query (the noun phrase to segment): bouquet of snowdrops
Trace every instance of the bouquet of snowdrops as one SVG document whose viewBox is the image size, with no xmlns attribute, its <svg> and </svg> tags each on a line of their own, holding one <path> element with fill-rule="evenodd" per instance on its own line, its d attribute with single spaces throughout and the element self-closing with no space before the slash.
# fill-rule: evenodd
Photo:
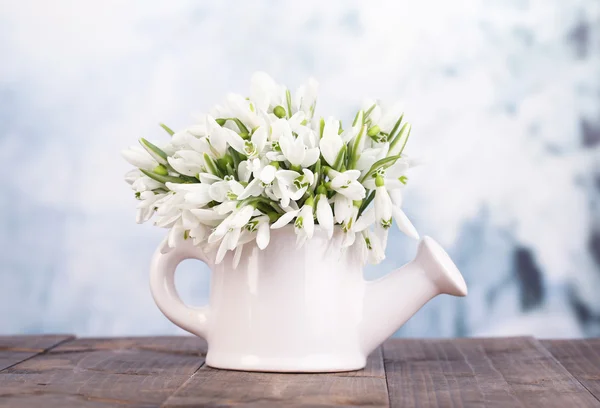
<svg viewBox="0 0 600 408">
<path fill-rule="evenodd" d="M 153 218 L 156 226 L 170 229 L 167 240 L 168 247 L 174 247 L 181 240 L 193 240 L 193 244 L 216 250 L 215 263 L 221 262 L 228 250 L 235 251 L 234 264 L 239 261 L 244 245 L 255 240 L 258 247 L 263 250 L 269 244 L 270 230 L 293 224 L 299 246 L 312 237 L 317 223 L 331 238 L 336 234 L 342 241 L 342 246 L 362 251 L 366 259 L 375 264 L 384 259 L 388 230 L 394 221 L 402 232 L 417 239 L 417 232 L 401 209 L 403 187 L 407 181 L 406 172 L 412 163 L 403 153 L 411 128 L 396 107 L 385 109 L 378 102 L 368 101 L 356 115 L 351 125 L 344 128 L 338 119 L 314 117 L 318 83 L 311 79 L 294 93 L 264 73 L 256 73 L 252 78 L 249 98 L 230 93 L 223 105 L 217 105 L 209 113 L 198 118 L 196 123 L 178 132 L 161 125 L 171 137 L 168 142 L 160 144 L 140 139 L 141 146 L 122 151 L 124 158 L 137 168 L 126 173 L 126 180 L 132 187 L 138 201 L 137 223 Z"/>
</svg>

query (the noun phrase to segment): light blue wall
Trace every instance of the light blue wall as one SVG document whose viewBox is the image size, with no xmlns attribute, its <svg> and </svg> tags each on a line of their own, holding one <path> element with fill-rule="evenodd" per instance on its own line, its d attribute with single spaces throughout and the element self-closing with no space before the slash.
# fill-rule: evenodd
<svg viewBox="0 0 600 408">
<path fill-rule="evenodd" d="M 468 299 L 439 298 L 427 306 L 400 331 L 400 335 L 429 336 L 530 334 L 554 337 L 600 335 L 600 165 L 600 5 L 596 0 L 494 1 L 489 0 L 390 2 L 343 1 L 258 2 L 63 2 L 0 1 L 0 333 L 72 332 L 81 335 L 157 334 L 178 332 L 154 307 L 147 284 L 148 262 L 164 231 L 134 222 L 135 201 L 121 177 L 128 168 L 118 153 L 141 136 L 156 139 L 164 135 L 156 125 L 161 120 L 176 128 L 188 125 L 190 114 L 205 111 L 230 91 L 246 92 L 252 72 L 261 68 L 293 88 L 311 74 L 321 82 L 318 112 L 348 118 L 365 96 L 403 101 L 414 128 L 408 151 L 430 161 L 411 176 L 405 208 L 422 234 L 432 235 L 447 248 L 465 275 L 471 289 Z M 178 279 L 184 298 L 203 304 L 207 294 L 208 272 L 187 261 Z M 368 271 L 369 276 L 377 276 L 411 258 L 416 244 L 393 233 L 385 263 Z"/>
</svg>

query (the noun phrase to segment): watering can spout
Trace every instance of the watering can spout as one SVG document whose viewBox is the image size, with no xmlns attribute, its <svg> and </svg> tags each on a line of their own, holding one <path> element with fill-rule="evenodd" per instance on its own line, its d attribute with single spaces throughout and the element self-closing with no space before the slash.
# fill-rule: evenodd
<svg viewBox="0 0 600 408">
<path fill-rule="evenodd" d="M 370 353 L 398 329 L 427 302 L 439 294 L 447 294 L 455 296 L 466 296 L 468 291 L 466 284 L 461 274 L 446 252 L 431 237 L 425 237 L 421 240 L 415 259 L 402 267 L 375 281 L 366 282 L 366 289 L 361 336 L 365 353 Z"/>
</svg>

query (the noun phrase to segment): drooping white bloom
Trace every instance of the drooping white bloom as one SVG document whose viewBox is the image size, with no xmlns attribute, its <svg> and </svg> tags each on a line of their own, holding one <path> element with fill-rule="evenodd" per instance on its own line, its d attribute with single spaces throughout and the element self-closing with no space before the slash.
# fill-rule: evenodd
<svg viewBox="0 0 600 408">
<path fill-rule="evenodd" d="M 295 230 L 297 237 L 297 246 L 301 247 L 305 242 L 308 239 L 312 238 L 314 231 L 314 223 L 313 212 L 312 199 L 310 202 L 303 205 L 299 212 L 297 216 L 294 224 Z"/>
<path fill-rule="evenodd" d="M 250 99 L 254 102 L 257 108 L 266 112 L 271 107 L 282 106 L 286 106 L 286 87 L 276 83 L 274 79 L 264 72 L 257 72 L 251 77 Z"/>
<path fill-rule="evenodd" d="M 278 170 L 275 175 L 274 193 L 280 200 L 282 208 L 287 208 L 290 204 L 291 200 L 297 201 L 302 197 L 307 190 L 314 182 L 314 174 L 308 169 L 303 169 L 303 174 L 290 170 Z"/>
<path fill-rule="evenodd" d="M 296 105 L 300 111 L 304 112 L 307 121 L 310 122 L 314 114 L 316 104 L 318 89 L 318 82 L 313 78 L 309 78 L 306 84 L 300 86 L 296 94 Z"/>
<path fill-rule="evenodd" d="M 319 159 L 319 148 L 315 147 L 309 142 L 311 138 L 315 140 L 311 130 L 305 127 L 301 130 L 298 130 L 302 133 L 295 137 L 292 134 L 291 130 L 288 126 L 281 134 L 279 138 L 279 145 L 284 158 L 290 162 L 294 166 L 310 167 Z"/>
<path fill-rule="evenodd" d="M 383 183 L 383 179 L 378 175 L 377 180 L 381 180 L 381 182 L 375 182 L 378 184 L 376 188 L 374 203 L 375 213 L 376 219 L 379 225 L 386 229 L 390 227 L 392 222 L 392 207 L 393 207 L 391 199 Z"/>
<path fill-rule="evenodd" d="M 419 235 L 416 229 L 410 221 L 404 212 L 397 206 L 392 206 L 392 214 L 395 222 L 399 229 L 404 233 L 411 238 L 418 240 L 419 239 Z"/>
<path fill-rule="evenodd" d="M 352 200 L 360 200 L 364 198 L 366 194 L 365 187 L 357 180 L 360 176 L 360 171 L 356 170 L 348 170 L 342 173 L 331 171 L 329 173 L 330 177 L 333 177 L 331 184 L 331 188 L 338 193 Z"/>
<path fill-rule="evenodd" d="M 168 162 L 173 168 L 175 170 L 181 174 L 184 174 L 188 176 L 195 176 L 204 171 L 204 161 L 203 156 L 199 153 L 193 150 L 178 150 L 172 157 L 168 157 Z"/>
<path fill-rule="evenodd" d="M 333 212 L 327 198 L 326 194 L 319 194 L 317 197 L 317 201 L 316 216 L 320 226 L 327 231 L 328 237 L 331 238 L 333 234 L 334 228 L 334 223 Z"/>
<path fill-rule="evenodd" d="M 330 117 L 326 122 L 323 130 L 323 134 L 319 145 L 321 152 L 321 154 L 329 166 L 334 167 L 337 158 L 344 145 L 344 143 L 339 133 L 340 122 Z"/>
<path fill-rule="evenodd" d="M 153 158 L 142 148 L 138 146 L 131 146 L 130 148 L 122 151 L 121 153 L 123 157 L 126 160 L 135 167 L 149 171 L 151 171 L 160 164 Z"/>
</svg>

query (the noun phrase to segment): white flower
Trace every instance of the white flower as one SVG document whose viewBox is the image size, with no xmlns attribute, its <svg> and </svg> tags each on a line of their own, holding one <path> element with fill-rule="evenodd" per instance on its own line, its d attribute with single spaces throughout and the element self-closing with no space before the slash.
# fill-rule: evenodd
<svg viewBox="0 0 600 408">
<path fill-rule="evenodd" d="M 238 201 L 252 196 L 258 196 L 262 194 L 265 188 L 271 184 L 275 178 L 277 169 L 273 166 L 257 158 L 245 161 L 240 164 L 240 171 L 243 175 L 244 181 L 248 181 L 251 175 L 255 178 L 245 187 L 243 192 L 238 197 Z"/>
<path fill-rule="evenodd" d="M 256 239 L 257 245 L 261 250 L 266 248 L 268 246 L 270 239 L 270 224 L 269 226 L 270 221 L 268 216 L 260 216 L 255 219 L 256 223 L 256 227 L 257 234 Z"/>
<path fill-rule="evenodd" d="M 320 226 L 327 231 L 328 237 L 331 238 L 333 234 L 334 228 L 334 223 L 333 212 L 327 198 L 326 194 L 318 194 L 317 201 L 316 216 Z"/>
<path fill-rule="evenodd" d="M 325 124 L 322 137 L 319 145 L 322 156 L 331 167 L 334 167 L 337 158 L 344 144 L 344 143 L 340 135 L 338 134 L 340 125 L 339 121 L 329 117 Z"/>
<path fill-rule="evenodd" d="M 211 243 L 221 241 L 216 257 L 215 261 L 217 264 L 221 262 L 227 251 L 235 249 L 243 227 L 248 223 L 254 212 L 254 208 L 251 206 L 245 206 L 240 209 L 232 213 L 219 224 L 208 238 L 208 242 Z"/>
<path fill-rule="evenodd" d="M 360 171 L 356 170 L 348 170 L 342 173 L 334 171 L 329 171 L 329 176 L 333 178 L 331 182 L 331 188 L 338 193 L 343 195 L 352 200 L 360 200 L 364 198 L 366 194 L 365 187 L 357 180 L 360 176 Z"/>
<path fill-rule="evenodd" d="M 140 176 L 135 179 L 131 184 L 133 190 L 137 192 L 151 191 L 157 189 L 164 187 L 163 184 L 140 173 Z"/>
<path fill-rule="evenodd" d="M 353 204 L 352 200 L 345 196 L 341 194 L 335 194 L 333 198 L 334 199 L 334 203 L 335 221 L 340 224 L 349 219 L 351 215 L 352 211 Z"/>
<path fill-rule="evenodd" d="M 274 193 L 280 200 L 282 208 L 287 208 L 290 204 L 290 200 L 299 200 L 314 182 L 314 175 L 309 169 L 303 169 L 303 174 L 290 170 L 278 170 L 275 175 L 275 182 L 273 190 Z"/>
<path fill-rule="evenodd" d="M 392 207 L 393 207 L 391 199 L 384 185 L 383 184 L 376 186 L 376 191 L 374 201 L 375 214 L 377 222 L 384 228 L 390 228 L 392 221 Z M 378 180 L 380 177 L 378 175 Z"/>
<path fill-rule="evenodd" d="M 204 160 L 203 155 L 193 150 L 178 150 L 172 157 L 168 157 L 168 162 L 178 173 L 190 176 L 195 176 L 204 171 Z"/>
<path fill-rule="evenodd" d="M 253 159 L 259 156 L 262 152 L 266 145 L 267 139 L 267 130 L 263 127 L 259 127 L 252 135 L 250 140 L 246 140 L 230 129 L 222 128 L 222 135 L 223 137 L 233 149 L 250 159 Z"/>
<path fill-rule="evenodd" d="M 139 196 L 140 202 L 137 207 L 136 220 L 137 223 L 142 223 L 147 221 L 154 215 L 155 209 L 154 204 L 158 201 L 164 198 L 168 194 L 164 193 L 155 193 L 152 191 L 143 191 Z"/>
<path fill-rule="evenodd" d="M 409 167 L 408 161 L 400 159 L 398 159 L 393 165 L 386 169 L 381 168 L 378 170 L 376 175 L 382 176 L 384 180 L 384 183 L 387 189 L 396 189 L 402 187 L 406 184 L 407 180 L 405 175 Z M 371 190 L 375 188 L 375 178 L 369 177 L 363 183 L 364 187 Z"/>
<path fill-rule="evenodd" d="M 309 167 L 317 161 L 320 153 L 318 148 L 312 146 L 311 139 L 315 140 L 311 130 L 305 127 L 303 129 L 299 135 L 295 139 L 288 125 L 287 129 L 284 127 L 282 132 L 279 137 L 279 146 L 284 157 L 294 166 Z"/>
<path fill-rule="evenodd" d="M 311 202 L 303 205 L 297 216 L 294 224 L 295 230 L 297 237 L 296 243 L 299 248 L 304 244 L 306 240 L 312 238 L 314 231 L 314 221 L 313 214 L 312 199 Z"/>
<path fill-rule="evenodd" d="M 230 117 L 235 117 L 240 119 L 245 124 L 249 124 L 251 129 L 255 128 L 264 124 L 264 121 L 258 112 L 256 107 L 252 101 L 247 99 L 240 95 L 236 94 L 229 94 L 227 97 L 227 105 L 231 112 Z"/>
<path fill-rule="evenodd" d="M 212 199 L 209 193 L 211 186 L 210 184 L 200 183 L 183 184 L 166 182 L 166 187 L 170 190 L 183 195 L 186 203 L 194 205 L 192 207 L 200 206 L 204 206 L 208 204 Z"/>
<path fill-rule="evenodd" d="M 395 221 L 399 229 L 404 233 L 411 238 L 418 240 L 419 239 L 419 235 L 415 227 L 410 221 L 406 215 L 400 208 L 396 206 L 392 206 L 392 214 Z"/>
<path fill-rule="evenodd" d="M 267 74 L 263 72 L 257 72 L 252 76 L 251 80 L 250 99 L 256 104 L 256 108 L 266 111 L 271 107 L 282 106 L 286 109 L 286 88 L 283 86 L 278 84 Z"/>
<path fill-rule="evenodd" d="M 121 151 L 122 157 L 135 167 L 149 171 L 153 171 L 153 169 L 157 167 L 159 163 L 147 153 L 147 151 L 140 147 L 136 146 L 133 146 L 128 149 Z"/>
<path fill-rule="evenodd" d="M 313 117 L 316 104 L 318 89 L 318 82 L 313 78 L 309 78 L 306 84 L 300 86 L 296 93 L 296 105 L 300 111 L 304 112 L 307 121 L 310 121 Z"/>
<path fill-rule="evenodd" d="M 283 227 L 288 224 L 297 216 L 300 211 L 301 210 L 290 210 L 285 213 L 275 222 L 271 225 L 271 229 L 278 229 Z"/>
<path fill-rule="evenodd" d="M 370 230 L 366 229 L 361 232 L 363 246 L 366 253 L 366 257 L 369 263 L 374 264 L 378 264 L 385 259 L 385 249 L 378 235 L 372 233 Z"/>
</svg>

